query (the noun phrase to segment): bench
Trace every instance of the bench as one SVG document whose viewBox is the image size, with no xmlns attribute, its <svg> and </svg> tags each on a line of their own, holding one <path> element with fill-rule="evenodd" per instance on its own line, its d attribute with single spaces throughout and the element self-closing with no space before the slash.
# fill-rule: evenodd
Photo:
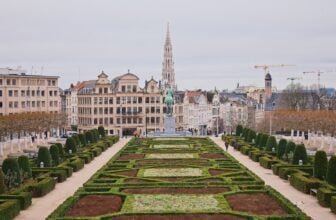
<svg viewBox="0 0 336 220">
<path fill-rule="evenodd" d="M 314 188 L 310 189 L 310 195 L 316 196 L 317 194 L 317 189 L 312 189 Z"/>
</svg>

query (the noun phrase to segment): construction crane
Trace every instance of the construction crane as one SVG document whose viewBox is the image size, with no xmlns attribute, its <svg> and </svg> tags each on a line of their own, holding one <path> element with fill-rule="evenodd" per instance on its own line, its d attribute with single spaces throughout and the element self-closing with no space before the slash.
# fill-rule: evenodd
<svg viewBox="0 0 336 220">
<path fill-rule="evenodd" d="M 321 74 L 324 73 L 334 72 L 335 71 L 330 71 L 330 70 L 322 72 L 323 71 L 320 70 L 316 71 L 307 71 L 303 72 L 303 74 L 307 74 L 312 73 L 317 74 L 317 78 L 318 82 L 317 87 L 318 85 L 318 91 L 320 91 L 320 82 Z"/>
<path fill-rule="evenodd" d="M 303 78 L 301 77 L 291 77 L 287 78 L 287 80 L 291 80 L 291 85 L 293 85 L 294 80 L 300 80 Z"/>
<path fill-rule="evenodd" d="M 259 69 L 261 68 L 264 69 L 265 73 L 265 76 L 268 72 L 269 74 L 269 69 L 275 67 L 283 67 L 294 66 L 296 65 L 288 64 L 280 64 L 276 65 L 255 65 L 254 68 Z"/>
</svg>

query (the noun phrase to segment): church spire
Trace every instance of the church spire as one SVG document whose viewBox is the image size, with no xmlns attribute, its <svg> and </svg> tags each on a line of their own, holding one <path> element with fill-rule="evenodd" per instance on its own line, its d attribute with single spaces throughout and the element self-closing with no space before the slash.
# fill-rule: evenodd
<svg viewBox="0 0 336 220">
<path fill-rule="evenodd" d="M 164 56 L 163 65 L 162 76 L 163 88 L 173 88 L 175 91 L 176 89 L 175 78 L 174 68 L 174 64 L 173 59 L 171 39 L 170 36 L 169 23 L 167 23 L 167 27 L 166 38 L 164 46 Z"/>
</svg>

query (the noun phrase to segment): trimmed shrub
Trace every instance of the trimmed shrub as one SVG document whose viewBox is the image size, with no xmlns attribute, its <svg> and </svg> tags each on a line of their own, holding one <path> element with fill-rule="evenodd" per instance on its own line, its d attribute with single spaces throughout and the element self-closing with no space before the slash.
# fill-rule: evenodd
<svg viewBox="0 0 336 220">
<path fill-rule="evenodd" d="M 265 148 L 268 140 L 269 135 L 265 134 L 262 134 L 261 139 L 259 145 L 260 148 Z"/>
<path fill-rule="evenodd" d="M 236 130 L 236 136 L 240 136 L 242 133 L 243 129 L 242 125 L 237 125 Z"/>
<path fill-rule="evenodd" d="M 314 176 L 319 179 L 324 180 L 326 176 L 328 166 L 328 162 L 327 155 L 325 151 L 317 151 L 315 155 L 314 164 Z"/>
<path fill-rule="evenodd" d="M 75 141 L 74 138 L 70 137 L 71 138 L 67 138 L 65 145 L 65 149 L 66 153 L 69 153 L 69 149 L 70 151 L 71 149 L 72 153 L 76 153 L 77 151 L 77 146 Z"/>
<path fill-rule="evenodd" d="M 2 170 L 5 175 L 5 183 L 8 188 L 13 188 L 11 187 L 16 186 L 20 185 L 21 181 L 20 169 L 18 163 L 16 159 L 12 158 L 6 158 L 3 163 L 2 166 Z"/>
<path fill-rule="evenodd" d="M 333 196 L 331 199 L 331 211 L 336 214 L 336 196 Z"/>
<path fill-rule="evenodd" d="M 308 160 L 306 149 L 304 145 L 305 144 L 301 144 L 297 145 L 294 151 L 292 162 L 294 164 L 299 164 L 299 160 L 302 160 L 303 164 L 306 164 L 307 162 L 307 158 Z"/>
<path fill-rule="evenodd" d="M 318 189 L 321 183 L 320 180 L 316 179 L 317 178 L 312 178 L 307 174 L 303 172 L 297 172 L 293 174 L 292 173 L 289 179 L 291 185 L 295 188 L 304 193 L 309 194 L 311 189 Z"/>
<path fill-rule="evenodd" d="M 80 140 L 81 145 L 83 146 L 87 145 L 87 143 L 85 135 L 82 133 L 78 135 L 78 136 Z"/>
<path fill-rule="evenodd" d="M 4 193 L 5 191 L 6 193 L 6 188 L 7 190 L 5 183 L 5 177 L 1 169 L 0 172 L 0 194 Z"/>
<path fill-rule="evenodd" d="M 20 192 L 18 193 L 14 193 L 10 194 L 0 195 L 0 200 L 5 199 L 12 200 L 14 199 L 19 201 L 21 209 L 25 209 L 29 207 L 32 203 L 32 196 L 30 192 Z"/>
<path fill-rule="evenodd" d="M 247 141 L 249 142 L 253 142 L 251 141 L 256 138 L 256 132 L 255 131 L 250 129 L 248 133 Z"/>
<path fill-rule="evenodd" d="M 78 134 L 74 134 L 72 137 L 75 142 L 76 146 L 76 147 L 80 147 L 81 145 L 81 144 Z"/>
<path fill-rule="evenodd" d="M 54 145 L 50 146 L 50 150 L 49 148 L 50 153 L 53 163 L 54 166 L 57 166 L 60 162 L 60 160 L 58 148 L 56 145 Z"/>
<path fill-rule="evenodd" d="M 85 137 L 88 144 L 92 144 L 94 142 L 94 138 L 92 132 L 93 131 L 87 131 L 83 134 L 85 134 Z"/>
<path fill-rule="evenodd" d="M 263 133 L 258 133 L 255 140 L 255 145 L 258 146 L 259 146 L 261 140 L 262 134 Z"/>
<path fill-rule="evenodd" d="M 276 140 L 274 136 L 269 136 L 267 140 L 266 147 L 266 151 L 272 151 L 274 147 L 274 150 L 276 150 L 277 144 Z"/>
<path fill-rule="evenodd" d="M 329 161 L 326 174 L 326 179 L 329 184 L 336 184 L 336 156 L 332 156 Z"/>
<path fill-rule="evenodd" d="M 45 177 L 37 180 L 39 181 L 36 183 L 35 183 L 29 187 L 32 193 L 33 197 L 41 197 L 45 195 L 51 191 L 55 188 L 56 180 L 55 181 L 53 177 Z"/>
<path fill-rule="evenodd" d="M 41 166 L 40 165 L 42 161 L 44 163 L 44 167 L 51 167 L 51 156 L 47 147 L 40 147 L 38 152 L 37 165 L 37 166 Z"/>
<path fill-rule="evenodd" d="M 296 144 L 294 142 L 290 141 L 288 142 L 287 143 L 285 151 L 285 155 L 288 161 L 289 158 L 289 154 L 292 152 L 293 153 L 296 147 Z"/>
<path fill-rule="evenodd" d="M 334 196 L 336 196 L 336 193 L 335 188 L 334 188 L 331 186 L 326 184 L 321 187 L 318 188 L 317 192 L 317 196 L 318 202 L 321 206 L 326 207 L 330 207 L 331 203 L 331 198 Z"/>
<path fill-rule="evenodd" d="M 105 137 L 106 135 L 105 130 L 103 126 L 99 126 L 98 128 L 98 132 L 100 136 L 101 134 L 101 137 Z"/>
<path fill-rule="evenodd" d="M 57 143 L 55 144 L 58 148 L 59 156 L 62 160 L 65 156 L 65 154 L 64 149 L 61 143 Z"/>
<path fill-rule="evenodd" d="M 18 158 L 19 169 L 20 168 L 23 172 L 23 178 L 31 178 L 32 176 L 32 172 L 29 161 L 29 158 L 26 156 L 23 155 Z"/>
<path fill-rule="evenodd" d="M 20 211 L 20 204 L 19 200 L 13 199 L 9 200 L 0 200 L 0 219 L 3 220 L 9 220 L 14 219 L 14 217 L 18 215 Z"/>
<path fill-rule="evenodd" d="M 280 160 L 284 155 L 286 150 L 287 141 L 285 139 L 281 139 L 278 144 L 277 151 L 277 156 Z"/>
<path fill-rule="evenodd" d="M 94 142 L 97 142 L 99 139 L 99 133 L 97 129 L 93 129 L 92 132 L 93 130 Z"/>
</svg>

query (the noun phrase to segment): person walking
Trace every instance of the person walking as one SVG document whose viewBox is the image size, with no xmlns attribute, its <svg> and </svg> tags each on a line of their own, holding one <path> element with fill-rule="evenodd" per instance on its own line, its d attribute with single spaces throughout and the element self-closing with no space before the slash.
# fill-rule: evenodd
<svg viewBox="0 0 336 220">
<path fill-rule="evenodd" d="M 225 143 L 226 152 L 227 151 L 228 151 L 229 144 L 227 140 Z"/>
</svg>

